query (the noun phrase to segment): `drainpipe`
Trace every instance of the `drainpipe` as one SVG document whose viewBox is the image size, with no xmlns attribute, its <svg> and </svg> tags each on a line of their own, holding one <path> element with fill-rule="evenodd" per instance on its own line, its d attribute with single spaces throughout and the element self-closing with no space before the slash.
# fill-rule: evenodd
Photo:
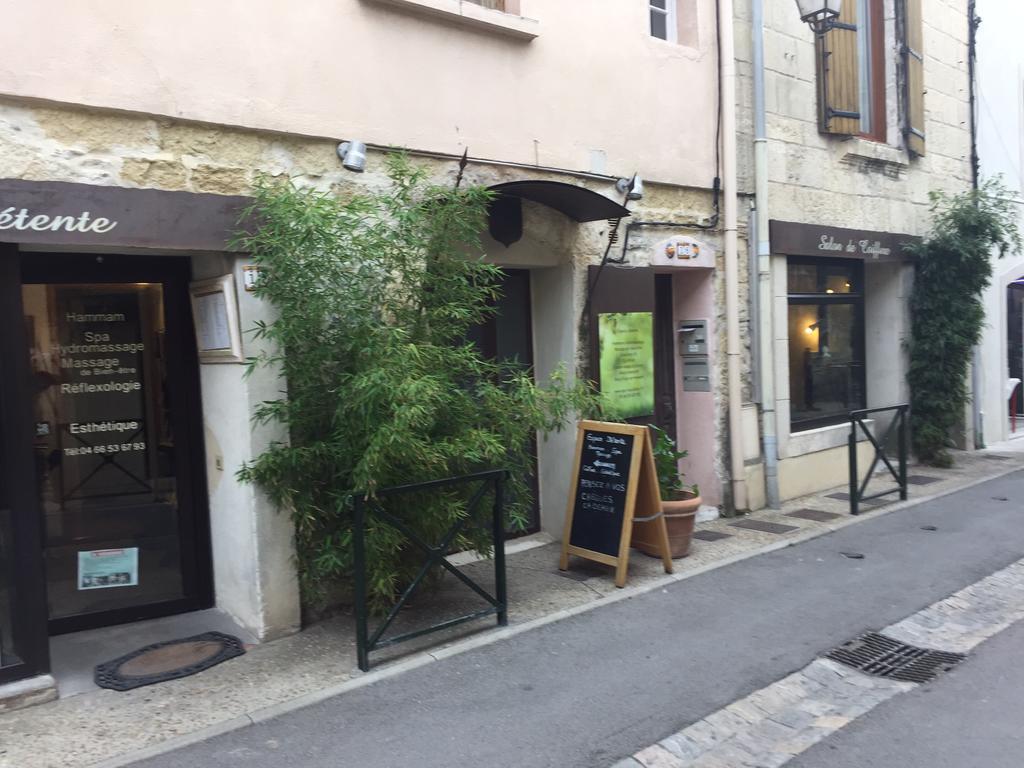
<svg viewBox="0 0 1024 768">
<path fill-rule="evenodd" d="M 724 201 L 725 290 L 727 345 L 728 421 L 733 506 L 737 510 L 747 510 L 748 504 L 742 438 L 742 402 L 737 225 L 736 118 L 736 73 L 733 28 L 733 0 L 719 0 L 718 19 L 721 52 L 722 150 Z"/>
<path fill-rule="evenodd" d="M 975 68 L 976 54 L 977 28 L 980 21 L 976 14 L 976 0 L 968 0 L 968 59 L 971 156 L 972 188 L 977 191 L 979 184 L 979 161 L 977 135 L 976 100 L 976 72 Z M 974 449 L 981 449 L 985 448 L 984 431 L 984 415 L 982 398 L 983 379 L 982 352 L 980 343 L 974 347 L 971 370 L 972 406 L 974 433 Z"/>
<path fill-rule="evenodd" d="M 774 293 L 773 289 L 769 224 L 768 183 L 764 53 L 764 0 L 752 0 L 752 50 L 753 54 L 754 144 L 756 227 L 758 312 L 757 320 L 759 344 L 757 375 L 760 383 L 762 427 L 762 449 L 766 502 L 769 508 L 776 509 L 780 507 L 778 480 L 778 461 L 774 359 L 775 339 L 773 325 Z"/>
</svg>

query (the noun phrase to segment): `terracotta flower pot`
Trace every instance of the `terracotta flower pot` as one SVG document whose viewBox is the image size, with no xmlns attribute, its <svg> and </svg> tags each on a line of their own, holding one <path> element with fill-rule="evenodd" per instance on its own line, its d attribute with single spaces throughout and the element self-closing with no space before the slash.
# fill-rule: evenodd
<svg viewBox="0 0 1024 768">
<path fill-rule="evenodd" d="M 662 501 L 662 509 L 666 521 L 671 555 L 673 559 L 685 557 L 689 554 L 692 533 L 694 528 L 696 514 L 702 503 L 701 496 L 689 492 L 682 492 L 677 499 Z M 631 546 L 651 556 L 661 556 L 655 534 L 655 526 L 634 523 Z"/>
</svg>

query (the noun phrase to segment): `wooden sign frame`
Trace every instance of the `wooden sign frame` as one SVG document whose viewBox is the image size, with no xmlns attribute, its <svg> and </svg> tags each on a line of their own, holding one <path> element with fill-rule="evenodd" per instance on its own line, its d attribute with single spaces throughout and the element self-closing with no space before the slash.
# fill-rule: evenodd
<svg viewBox="0 0 1024 768">
<path fill-rule="evenodd" d="M 615 567 L 615 586 L 621 588 L 625 585 L 634 522 L 655 526 L 655 540 L 659 542 L 665 573 L 673 573 L 673 567 L 666 524 L 661 508 L 661 500 L 649 431 L 645 426 L 584 420 L 578 423 L 575 456 L 563 535 L 559 568 L 564 572 L 569 566 L 569 556 L 573 555 Z M 625 506 L 617 557 L 574 545 L 571 539 L 580 475 L 585 433 L 589 431 L 633 437 L 633 445 L 627 481 Z"/>
</svg>

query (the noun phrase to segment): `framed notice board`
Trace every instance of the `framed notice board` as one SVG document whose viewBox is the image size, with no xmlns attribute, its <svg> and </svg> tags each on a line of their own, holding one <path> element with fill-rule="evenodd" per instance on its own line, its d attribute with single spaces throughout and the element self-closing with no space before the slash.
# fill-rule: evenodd
<svg viewBox="0 0 1024 768">
<path fill-rule="evenodd" d="M 214 278 L 190 283 L 190 290 L 199 360 L 203 363 L 239 363 L 244 361 L 242 347 L 237 297 L 233 275 L 229 274 Z"/>
<path fill-rule="evenodd" d="M 582 420 L 578 426 L 573 474 L 561 550 L 560 570 L 568 570 L 570 554 L 616 567 L 615 584 L 623 588 L 627 576 L 629 552 L 634 522 L 656 526 L 655 540 L 660 540 L 665 571 L 670 574 L 673 569 L 664 517 L 661 512 L 661 504 L 649 432 L 645 426 Z"/>
</svg>

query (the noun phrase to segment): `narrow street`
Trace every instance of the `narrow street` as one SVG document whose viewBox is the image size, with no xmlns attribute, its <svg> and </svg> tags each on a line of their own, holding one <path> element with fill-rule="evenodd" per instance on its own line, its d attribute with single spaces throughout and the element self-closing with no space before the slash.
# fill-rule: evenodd
<svg viewBox="0 0 1024 768">
<path fill-rule="evenodd" d="M 1024 624 L 1018 623 L 985 643 L 972 658 L 934 682 L 883 704 L 790 762 L 790 768 L 869 768 L 876 766 L 899 766 L 903 768 L 963 768 L 968 765 L 989 768 L 1015 768 L 1020 765 L 1024 741 L 1019 696 L 1024 684 L 1024 669 L 1019 662 L 1020 649 L 1024 641 Z"/>
<path fill-rule="evenodd" d="M 1018 472 L 939 499 L 865 522 L 802 544 L 757 557 L 473 651 L 445 659 L 328 701 L 135 765 L 140 766 L 483 766 L 608 766 L 801 669 L 832 648 L 868 630 L 881 630 L 1016 562 L 1024 553 L 1024 473 Z M 932 683 L 890 699 L 795 760 L 801 766 L 892 765 L 1014 766 L 1014 696 L 1019 686 L 1005 664 L 1022 630 L 1016 626 L 982 647 L 959 668 Z M 988 742 L 984 759 L 967 758 L 977 740 Z M 943 750 L 943 738 L 956 740 L 956 751 Z"/>
</svg>

